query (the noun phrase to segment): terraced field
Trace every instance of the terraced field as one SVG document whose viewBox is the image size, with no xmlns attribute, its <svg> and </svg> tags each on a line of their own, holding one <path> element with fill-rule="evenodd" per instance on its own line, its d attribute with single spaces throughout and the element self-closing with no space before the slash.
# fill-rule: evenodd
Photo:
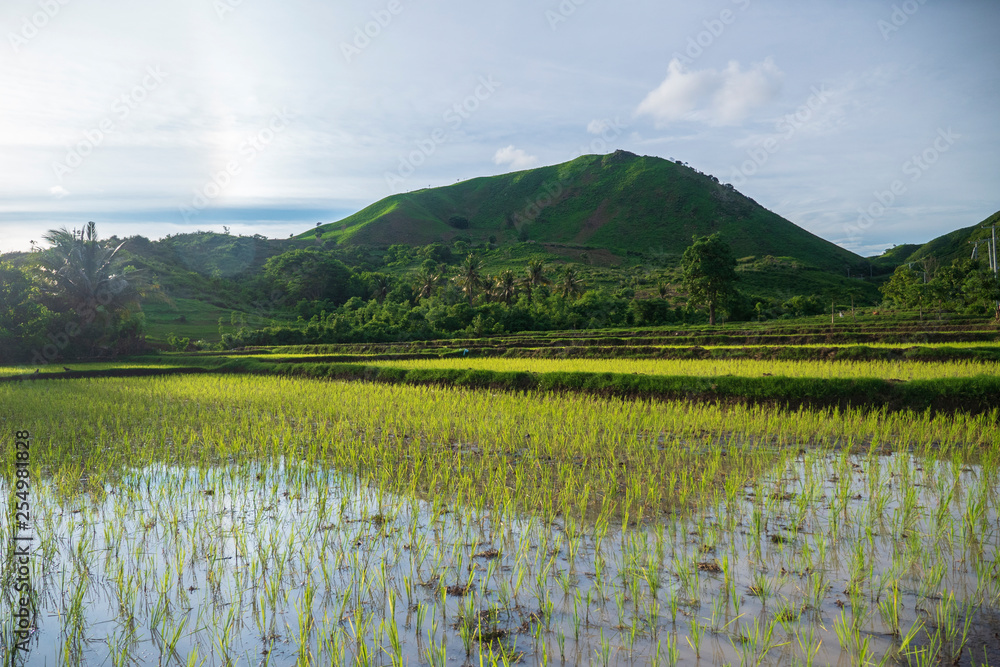
<svg viewBox="0 0 1000 667">
<path fill-rule="evenodd" d="M 12 546 L 2 560 L 4 606 L 17 610 L 24 593 L 30 612 L 23 641 L 19 615 L 3 622 L 0 651 L 27 640 L 30 664 L 353 664 L 365 665 L 528 664 L 1000 664 L 995 635 L 1000 629 L 1000 394 L 995 330 L 991 340 L 935 345 L 660 347 L 692 358 L 641 358 L 647 341 L 670 332 L 617 332 L 591 347 L 568 333 L 541 338 L 242 351 L 235 354 L 170 355 L 52 369 L 0 369 L 1 485 L 13 504 L 0 523 L 5 542 L 26 549 L 24 570 Z M 619 349 L 620 357 L 532 358 L 524 350 L 594 350 Z"/>
</svg>

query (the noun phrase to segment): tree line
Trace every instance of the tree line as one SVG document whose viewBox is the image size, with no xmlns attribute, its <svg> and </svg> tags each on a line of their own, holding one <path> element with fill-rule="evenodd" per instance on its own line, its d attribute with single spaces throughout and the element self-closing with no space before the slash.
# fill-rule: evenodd
<svg viewBox="0 0 1000 667">
<path fill-rule="evenodd" d="M 273 256 L 243 286 L 244 311 L 253 314 L 253 303 L 269 303 L 268 318 L 281 324 L 248 324 L 244 314 L 218 325 L 223 348 L 257 345 L 396 341 L 537 331 L 697 324 L 804 316 L 830 313 L 830 295 L 796 295 L 784 301 L 751 296 L 740 290 L 736 262 L 728 245 L 719 234 L 695 238 L 682 257 L 675 284 L 664 281 L 641 293 L 638 284 L 623 281 L 617 286 L 593 284 L 575 263 L 553 265 L 534 258 L 518 270 L 505 268 L 493 274 L 486 271 L 481 254 L 462 241 L 418 247 L 390 246 L 376 263 L 353 261 L 351 252 L 335 253 L 320 245 L 289 250 Z M 62 359 L 107 357 L 146 350 L 142 302 L 162 294 L 150 269 L 141 267 L 140 255 L 127 256 L 126 242 L 100 239 L 92 222 L 80 230 L 51 230 L 42 237 L 50 246 L 19 265 L 0 261 L 0 363 L 29 362 L 40 365 Z M 995 312 L 1000 290 L 992 273 L 980 262 L 966 259 L 941 268 L 932 263 L 900 266 L 882 289 L 886 306 L 909 310 L 981 314 Z M 191 341 L 174 336 L 170 344 L 187 349 Z M 198 348 L 217 345 L 201 341 Z"/>
<path fill-rule="evenodd" d="M 956 259 L 951 264 L 942 266 L 932 257 L 919 262 L 903 264 L 897 268 L 889 280 L 880 288 L 887 306 L 907 310 L 916 310 L 922 320 L 926 313 L 934 312 L 940 315 L 951 312 L 976 315 L 992 314 L 1000 322 L 1000 282 L 987 264 L 978 259 Z"/>
</svg>

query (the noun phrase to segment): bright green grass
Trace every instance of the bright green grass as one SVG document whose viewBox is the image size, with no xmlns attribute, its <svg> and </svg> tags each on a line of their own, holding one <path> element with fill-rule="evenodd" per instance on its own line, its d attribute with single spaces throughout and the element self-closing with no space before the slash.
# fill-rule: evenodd
<svg viewBox="0 0 1000 667">
<path fill-rule="evenodd" d="M 998 429 L 995 417 L 849 410 L 797 410 L 589 397 L 230 375 L 0 384 L 0 422 L 33 435 L 28 469 L 40 635 L 59 639 L 35 643 L 31 664 L 153 664 L 167 654 L 175 664 L 460 664 L 480 665 L 617 664 L 866 664 L 946 664 L 987 644 L 966 644 L 960 619 L 991 613 L 1000 597 L 997 581 Z M 11 490 L 18 460 L 10 437 L 0 442 L 0 491 Z M 7 513 L 0 516 L 0 535 L 17 531 Z M 485 641 L 482 630 L 503 632 L 502 642 Z"/>
<path fill-rule="evenodd" d="M 234 328 L 230 326 L 230 317 L 233 310 L 194 299 L 177 298 L 173 304 L 159 303 L 148 303 L 143 306 L 147 326 L 146 335 L 149 341 L 165 343 L 169 335 L 173 334 L 181 338 L 188 337 L 191 341 L 202 340 L 215 343 L 220 340 L 219 319 L 223 319 L 226 332 Z M 273 323 L 273 319 L 243 313 L 248 323 L 256 328 L 269 326 Z"/>
<path fill-rule="evenodd" d="M 876 378 L 905 380 L 1000 375 L 1000 364 L 962 361 L 921 363 L 878 361 L 851 362 L 839 361 L 714 360 L 550 359 L 485 358 L 373 361 L 372 365 L 412 369 L 463 369 L 501 371 L 616 373 L 620 374 L 714 376 L 730 375 L 751 377 L 774 376 L 829 378 Z"/>
<path fill-rule="evenodd" d="M 126 369 L 162 369 L 171 368 L 174 364 L 164 363 L 153 363 L 93 362 L 80 363 L 76 362 L 67 362 L 66 366 L 74 372 L 96 371 Z M 60 376 L 64 373 L 63 364 L 53 364 L 46 366 L 0 366 L 0 377 L 34 374 L 36 368 L 40 374 Z"/>
</svg>

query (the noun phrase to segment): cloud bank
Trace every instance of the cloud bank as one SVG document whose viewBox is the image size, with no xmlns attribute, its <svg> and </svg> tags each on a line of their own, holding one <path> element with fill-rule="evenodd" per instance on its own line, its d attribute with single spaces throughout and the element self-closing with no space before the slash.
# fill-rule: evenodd
<svg viewBox="0 0 1000 667">
<path fill-rule="evenodd" d="M 508 166 L 515 171 L 529 169 L 538 165 L 540 160 L 535 156 L 529 155 L 522 149 L 515 148 L 512 144 L 506 147 L 499 149 L 495 154 L 493 160 L 495 164 L 502 166 Z"/>
<path fill-rule="evenodd" d="M 676 57 L 669 64 L 667 77 L 656 89 L 649 93 L 636 110 L 637 115 L 650 115 L 658 127 L 664 127 L 674 122 L 683 120 L 696 121 L 713 126 L 725 126 L 740 125 L 753 110 L 773 100 L 779 91 L 784 76 L 770 57 L 744 71 L 737 61 L 731 61 L 723 71 L 711 69 L 688 71 Z"/>
</svg>

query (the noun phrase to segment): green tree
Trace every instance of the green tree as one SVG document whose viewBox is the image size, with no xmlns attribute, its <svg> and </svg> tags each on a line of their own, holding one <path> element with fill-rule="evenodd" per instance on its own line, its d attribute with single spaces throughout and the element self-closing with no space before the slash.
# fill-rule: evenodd
<svg viewBox="0 0 1000 667">
<path fill-rule="evenodd" d="M 461 265 L 456 281 L 460 289 L 466 296 L 470 305 L 483 286 L 482 269 L 482 260 L 474 254 L 469 253 Z"/>
<path fill-rule="evenodd" d="M 708 307 L 710 324 L 715 325 L 716 308 L 735 293 L 735 285 L 737 278 L 735 268 L 737 263 L 728 244 L 724 242 L 719 233 L 704 237 L 694 237 L 692 245 L 687 248 L 682 258 L 683 283 L 688 292 L 690 301 L 695 305 Z"/>
<path fill-rule="evenodd" d="M 44 337 L 54 316 L 38 300 L 38 291 L 32 282 L 29 274 L 7 262 L 0 262 L 0 363 L 12 363 L 27 359 L 32 349 L 38 349 L 48 342 Z"/>
<path fill-rule="evenodd" d="M 431 297 L 443 280 L 443 273 L 438 267 L 428 266 L 424 266 L 421 270 L 416 279 L 415 289 L 416 291 L 416 298 L 418 302 L 422 299 Z"/>
<path fill-rule="evenodd" d="M 84 337 L 98 344 L 118 336 L 120 328 L 127 323 L 131 323 L 123 329 L 129 337 L 141 337 L 141 331 L 133 326 L 142 319 L 135 317 L 141 309 L 141 300 L 157 290 L 149 281 L 147 273 L 127 266 L 121 269 L 119 253 L 127 241 L 116 244 L 99 239 L 95 222 L 89 222 L 82 230 L 70 232 L 64 228 L 48 231 L 42 238 L 52 246 L 41 254 L 38 267 L 39 289 L 53 311 L 75 311 L 85 328 L 100 318 L 101 330 Z"/>
<path fill-rule="evenodd" d="M 579 295 L 584 291 L 584 285 L 583 281 L 576 272 L 575 268 L 567 265 L 559 281 L 558 288 L 558 293 L 568 300 Z"/>
<path fill-rule="evenodd" d="M 1000 321 L 1000 284 L 995 273 L 989 267 L 976 262 L 973 269 L 969 271 L 962 288 L 967 302 L 971 306 L 982 304 L 986 313 L 993 312 L 996 319 Z"/>
<path fill-rule="evenodd" d="M 388 275 L 381 273 L 368 273 L 365 277 L 368 288 L 371 294 L 380 304 L 384 302 L 392 288 L 392 281 Z"/>
<path fill-rule="evenodd" d="M 957 311 L 966 304 L 963 293 L 963 285 L 969 273 L 969 267 L 965 264 L 971 260 L 964 260 L 955 260 L 949 265 L 943 267 L 938 270 L 929 284 L 931 298 L 936 301 L 939 312 L 950 311 Z"/>
<path fill-rule="evenodd" d="M 924 283 L 923 274 L 915 271 L 906 264 L 897 267 L 889 281 L 880 288 L 881 293 L 898 308 L 902 309 L 919 308 L 922 320 L 922 311 L 926 302 L 931 294 L 931 289 Z"/>
<path fill-rule="evenodd" d="M 517 291 L 517 281 L 513 271 L 509 270 L 505 270 L 501 272 L 496 281 L 496 296 L 507 305 L 516 297 Z"/>
<path fill-rule="evenodd" d="M 546 276 L 544 262 L 543 260 L 538 259 L 529 261 L 526 269 L 526 273 L 523 284 L 530 298 L 535 288 L 541 287 L 550 283 L 550 279 Z"/>
<path fill-rule="evenodd" d="M 344 303 L 351 295 L 351 281 L 352 273 L 346 265 L 329 254 L 317 248 L 311 247 L 304 249 L 294 250 L 269 258 L 264 267 L 265 276 L 271 281 L 274 287 L 287 295 L 289 302 L 296 303 L 302 300 L 311 301 L 327 300 L 337 304 Z"/>
</svg>

